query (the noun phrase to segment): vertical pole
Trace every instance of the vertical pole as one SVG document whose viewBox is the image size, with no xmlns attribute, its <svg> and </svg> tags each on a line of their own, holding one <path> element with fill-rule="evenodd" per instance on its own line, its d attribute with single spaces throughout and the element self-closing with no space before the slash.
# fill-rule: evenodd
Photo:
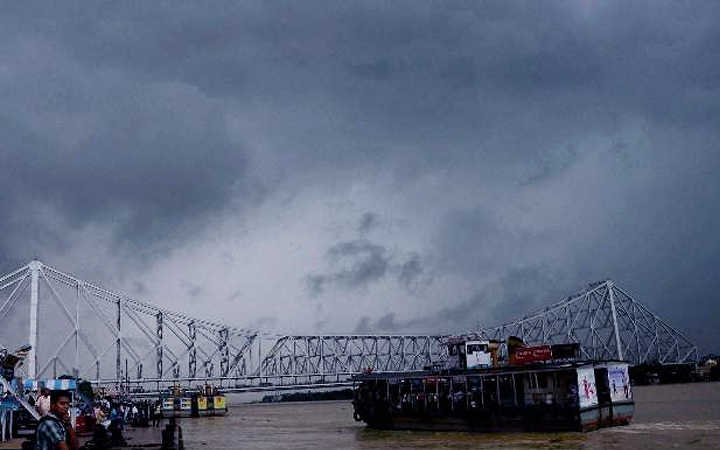
<svg viewBox="0 0 720 450">
<path fill-rule="evenodd" d="M 450 377 L 450 391 L 451 407 L 451 411 L 454 411 L 454 394 L 453 390 L 454 388 L 453 381 L 453 377 Z"/>
<path fill-rule="evenodd" d="M 30 262 L 29 267 L 31 274 L 31 286 L 30 309 L 29 344 L 31 348 L 28 355 L 28 377 L 32 379 L 36 379 L 37 361 L 38 327 L 38 312 L 39 290 L 39 275 L 41 264 L 38 260 L 34 260 Z"/>
<path fill-rule="evenodd" d="M 74 406 L 70 408 L 70 413 L 71 425 L 74 429 L 76 427 L 77 407 L 75 407 L 76 402 L 75 399 L 75 393 L 76 389 L 77 389 L 77 385 L 76 383 L 76 388 L 75 390 L 71 390 L 71 405 Z"/>
<path fill-rule="evenodd" d="M 321 335 L 319 338 L 319 343 L 320 347 L 319 349 L 320 359 L 319 364 L 320 362 L 320 368 L 321 380 L 324 381 L 324 364 L 323 343 L 323 338 Z"/>
<path fill-rule="evenodd" d="M 76 289 L 76 303 L 75 338 L 75 363 L 74 376 L 76 380 L 76 385 L 79 377 L 79 370 L 80 366 L 79 359 L 79 317 L 81 288 L 81 284 L 78 282 Z"/>
<path fill-rule="evenodd" d="M 614 281 L 608 281 L 607 284 L 608 294 L 611 308 L 616 345 L 617 350 L 617 354 L 618 360 L 623 360 L 622 344 L 621 344 L 618 325 L 617 321 L 617 317 L 615 305 L 615 298 L 613 290 L 614 286 Z"/>
<path fill-rule="evenodd" d="M 189 337 L 190 339 L 188 375 L 189 378 L 196 378 L 196 328 L 194 322 L 192 322 L 188 325 L 189 329 Z"/>
<path fill-rule="evenodd" d="M 156 316 L 156 334 L 158 341 L 156 348 L 156 360 L 157 378 L 161 379 L 163 375 L 163 317 L 162 312 L 158 312 Z"/>
<path fill-rule="evenodd" d="M 480 377 L 480 383 L 481 401 L 481 405 L 484 409 L 484 377 Z"/>
<path fill-rule="evenodd" d="M 119 298 L 116 303 L 117 309 L 116 328 L 117 326 L 116 347 L 116 379 L 119 384 L 121 381 L 121 319 L 121 301 Z"/>
<path fill-rule="evenodd" d="M 258 372 L 260 376 L 261 378 L 262 376 L 262 363 L 261 348 L 262 336 L 258 334 Z"/>
<path fill-rule="evenodd" d="M 220 342 L 219 346 L 220 356 L 220 371 L 221 377 L 227 377 L 229 372 L 229 347 L 228 343 L 229 337 L 229 330 L 225 328 L 219 331 Z"/>
</svg>

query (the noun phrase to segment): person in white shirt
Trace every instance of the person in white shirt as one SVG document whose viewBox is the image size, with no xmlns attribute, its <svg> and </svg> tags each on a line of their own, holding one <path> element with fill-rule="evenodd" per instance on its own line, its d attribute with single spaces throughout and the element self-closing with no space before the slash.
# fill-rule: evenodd
<svg viewBox="0 0 720 450">
<path fill-rule="evenodd" d="M 37 410 L 41 417 L 46 415 L 50 411 L 51 403 L 50 394 L 48 389 L 43 388 L 40 394 L 37 399 L 36 406 Z"/>
</svg>

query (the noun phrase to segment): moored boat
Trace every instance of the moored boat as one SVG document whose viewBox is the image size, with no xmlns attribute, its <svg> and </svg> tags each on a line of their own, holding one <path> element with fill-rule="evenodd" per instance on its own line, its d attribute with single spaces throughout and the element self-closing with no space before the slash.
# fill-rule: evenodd
<svg viewBox="0 0 720 450">
<path fill-rule="evenodd" d="M 211 385 L 206 385 L 203 389 L 193 394 L 192 401 L 192 416 L 224 416 L 227 412 L 227 404 L 225 395 L 217 391 L 215 387 Z"/>
<path fill-rule="evenodd" d="M 510 342 L 508 363 L 497 363 L 497 342 L 455 339 L 449 341 L 449 359 L 445 367 L 428 370 L 388 374 L 366 373 L 355 377 L 354 418 L 375 428 L 394 429 L 456 430 L 574 430 L 589 431 L 602 427 L 626 424 L 632 419 L 634 408 L 627 361 L 578 361 L 579 347 L 575 344 L 527 347 Z"/>
<path fill-rule="evenodd" d="M 192 395 L 180 387 L 178 386 L 173 386 L 165 393 L 160 396 L 161 408 L 161 415 L 166 418 L 173 417 L 190 417 L 192 414 Z"/>
</svg>

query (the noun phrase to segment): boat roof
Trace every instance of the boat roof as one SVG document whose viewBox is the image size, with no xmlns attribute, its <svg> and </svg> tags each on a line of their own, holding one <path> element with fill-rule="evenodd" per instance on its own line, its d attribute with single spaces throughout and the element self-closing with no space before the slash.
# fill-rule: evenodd
<svg viewBox="0 0 720 450">
<path fill-rule="evenodd" d="M 476 369 L 438 369 L 413 371 L 383 372 L 358 374 L 353 376 L 353 380 L 362 381 L 388 379 L 419 378 L 432 377 L 463 376 L 480 376 L 499 375 L 532 372 L 553 372 L 578 369 L 589 366 L 601 368 L 611 364 L 620 364 L 629 365 L 628 361 L 610 360 L 587 360 L 583 361 L 578 361 L 555 363 L 528 364 L 520 366 L 506 366 Z"/>
</svg>

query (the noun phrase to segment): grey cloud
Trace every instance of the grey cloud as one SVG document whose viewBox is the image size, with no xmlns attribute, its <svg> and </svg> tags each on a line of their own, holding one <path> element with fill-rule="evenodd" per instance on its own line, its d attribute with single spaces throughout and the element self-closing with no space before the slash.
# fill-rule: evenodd
<svg viewBox="0 0 720 450">
<path fill-rule="evenodd" d="M 380 81 L 388 79 L 391 75 L 391 67 L 389 61 L 377 61 L 370 63 L 349 64 L 348 67 L 349 72 L 356 76 Z"/>
<path fill-rule="evenodd" d="M 188 285 L 186 290 L 187 290 L 188 295 L 192 297 L 197 297 L 202 294 L 203 294 L 205 290 L 202 286 L 194 285 Z"/>
<path fill-rule="evenodd" d="M 455 305 L 443 308 L 439 311 L 427 316 L 409 321 L 402 326 L 409 329 L 430 329 L 438 333 L 451 333 L 493 326 L 518 319 L 542 307 L 560 300 L 583 286 L 574 280 L 565 279 L 548 267 L 540 266 L 525 266 L 511 269 L 497 280 Z"/>
<path fill-rule="evenodd" d="M 330 280 L 326 275 L 320 275 L 310 274 L 312 275 L 307 275 L 306 280 L 307 286 L 311 296 L 317 296 L 323 293 L 325 288 L 326 283 Z"/>
<path fill-rule="evenodd" d="M 138 83 L 122 78 L 120 73 L 80 72 L 75 62 L 62 58 L 62 52 L 49 54 L 49 60 L 38 64 L 18 52 L 10 57 L 16 62 L 14 92 L 0 85 L 5 95 L 5 111 L 0 111 L 0 125 L 5 131 L 0 150 L 3 172 L 0 188 L 9 194 L 0 201 L 4 210 L 33 207 L 41 210 L 47 206 L 59 219 L 51 225 L 33 221 L 16 224 L 17 220 L 6 216 L 1 220 L 3 228 L 11 230 L 19 226 L 46 240 L 51 239 L 61 221 L 77 228 L 92 222 L 117 227 L 116 242 L 120 249 L 130 248 L 139 253 L 149 253 L 203 226 L 205 214 L 227 207 L 230 197 L 244 191 L 250 203 L 260 192 L 247 179 L 245 149 L 229 137 L 224 127 L 226 110 L 223 105 L 205 97 L 191 86 L 174 83 Z M 36 73 L 53 64 L 57 64 L 55 82 L 49 83 Z M 36 42 L 31 45 L 39 52 L 51 51 L 47 43 Z M 7 254 L 17 254 L 18 250 L 7 241 L 1 244 Z M 62 247 L 63 242 L 55 242 L 52 247 Z"/>
<path fill-rule="evenodd" d="M 264 316 L 255 320 L 251 326 L 258 329 L 274 329 L 279 320 L 276 317 Z"/>
<path fill-rule="evenodd" d="M 235 302 L 242 298 L 243 294 L 243 292 L 239 290 L 237 291 L 234 292 L 234 293 L 227 297 L 227 301 L 230 302 Z"/>
<path fill-rule="evenodd" d="M 366 240 L 356 240 L 336 244 L 327 250 L 327 257 L 332 267 L 337 266 L 341 267 L 325 275 L 312 274 L 307 276 L 307 281 L 311 292 L 316 295 L 322 293 L 325 286 L 330 283 L 353 289 L 364 288 L 370 283 L 383 278 L 387 271 L 389 263 L 389 257 L 385 248 Z"/>
<path fill-rule="evenodd" d="M 136 281 L 132 283 L 133 287 L 133 292 L 137 295 L 144 296 L 148 291 L 147 287 L 144 283 Z"/>
<path fill-rule="evenodd" d="M 352 290 L 363 289 L 375 282 L 385 279 L 389 275 L 396 277 L 397 281 L 406 288 L 412 290 L 417 282 L 421 280 L 425 274 L 425 269 L 419 254 L 413 253 L 405 258 L 399 255 L 391 253 L 386 247 L 372 242 L 366 239 L 359 239 L 339 243 L 332 246 L 327 252 L 326 256 L 330 270 L 326 273 L 313 273 L 306 276 L 305 281 L 308 289 L 312 296 L 321 295 L 329 286 L 333 286 Z M 424 281 L 431 282 L 430 278 Z"/>
<path fill-rule="evenodd" d="M 359 334 L 367 334 L 371 332 L 371 322 L 369 317 L 365 316 L 361 317 L 356 326 L 353 332 Z"/>
<path fill-rule="evenodd" d="M 403 325 L 396 322 L 395 315 L 394 313 L 389 313 L 373 321 L 370 317 L 366 316 L 361 317 L 357 323 L 353 332 L 359 334 L 386 333 L 391 333 L 400 331 L 402 329 Z"/>
<path fill-rule="evenodd" d="M 413 253 L 409 259 L 400 265 L 399 270 L 398 279 L 406 286 L 410 286 L 423 275 L 424 271 L 419 255 Z"/>
<path fill-rule="evenodd" d="M 377 320 L 375 326 L 378 331 L 389 332 L 397 331 L 400 325 L 396 322 L 394 313 L 388 313 Z"/>
<path fill-rule="evenodd" d="M 373 229 L 377 227 L 379 223 L 379 218 L 377 214 L 371 212 L 367 212 L 362 215 L 357 229 L 360 234 L 365 234 L 369 232 Z"/>
</svg>

